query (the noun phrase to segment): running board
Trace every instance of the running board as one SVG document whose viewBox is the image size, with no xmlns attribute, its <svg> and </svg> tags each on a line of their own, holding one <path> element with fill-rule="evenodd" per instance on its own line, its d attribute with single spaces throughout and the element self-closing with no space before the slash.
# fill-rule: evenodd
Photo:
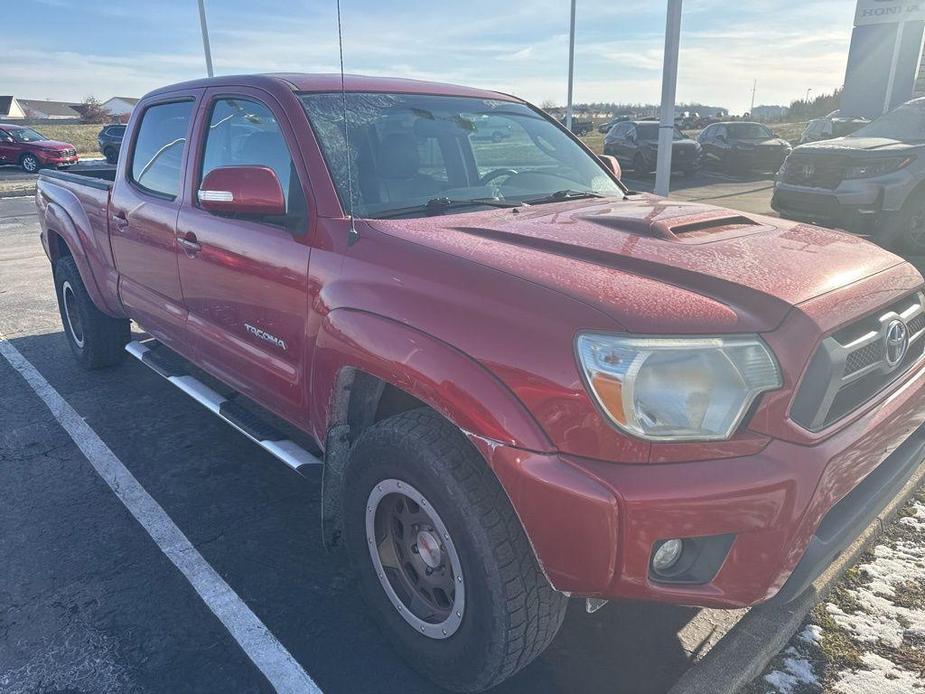
<svg viewBox="0 0 925 694">
<path fill-rule="evenodd" d="M 126 351 L 147 366 L 268 452 L 296 471 L 303 467 L 323 464 L 320 459 L 290 439 L 238 403 L 223 396 L 192 375 L 176 373 L 172 358 L 168 358 L 159 350 L 152 350 L 142 342 L 132 341 L 125 346 Z"/>
</svg>

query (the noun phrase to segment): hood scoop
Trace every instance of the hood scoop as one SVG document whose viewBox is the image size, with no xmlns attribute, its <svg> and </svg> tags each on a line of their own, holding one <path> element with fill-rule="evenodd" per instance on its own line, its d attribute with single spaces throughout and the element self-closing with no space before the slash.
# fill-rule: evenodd
<svg viewBox="0 0 925 694">
<path fill-rule="evenodd" d="M 620 232 L 643 235 L 668 241 L 686 243 L 703 243 L 728 239 L 767 230 L 768 227 L 746 216 L 723 210 L 713 210 L 698 213 L 677 215 L 665 214 L 664 210 L 657 207 L 646 216 L 634 215 L 632 210 L 621 210 L 611 209 L 606 212 L 582 216 L 581 219 Z"/>
</svg>

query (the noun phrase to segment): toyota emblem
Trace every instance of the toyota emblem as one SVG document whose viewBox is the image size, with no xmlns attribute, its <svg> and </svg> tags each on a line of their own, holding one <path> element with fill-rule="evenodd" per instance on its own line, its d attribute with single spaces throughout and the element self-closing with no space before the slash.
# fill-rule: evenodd
<svg viewBox="0 0 925 694">
<path fill-rule="evenodd" d="M 905 323 L 901 320 L 896 319 L 889 323 L 886 333 L 885 342 L 885 356 L 887 363 L 890 367 L 894 367 L 898 365 L 906 355 L 908 349 L 909 339 L 908 329 Z"/>
</svg>

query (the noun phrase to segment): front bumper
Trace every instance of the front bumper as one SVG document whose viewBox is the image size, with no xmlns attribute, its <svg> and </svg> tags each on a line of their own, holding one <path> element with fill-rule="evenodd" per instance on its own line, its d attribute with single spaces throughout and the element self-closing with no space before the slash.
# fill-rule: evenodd
<svg viewBox="0 0 925 694">
<path fill-rule="evenodd" d="M 505 447 L 494 448 L 490 461 L 509 494 L 547 576 L 557 590 L 581 596 L 647 600 L 699 606 L 734 608 L 757 604 L 780 594 L 779 601 L 792 599 L 811 583 L 884 507 L 919 466 L 925 446 L 925 368 L 920 364 L 903 385 L 876 409 L 819 444 L 808 446 L 773 439 L 761 453 L 734 459 L 665 464 L 619 464 L 520 451 Z M 660 541 L 672 538 L 728 538 L 715 572 L 698 583 L 672 584 L 654 579 L 650 566 L 653 549 Z"/>
<path fill-rule="evenodd" d="M 60 167 L 69 166 L 79 163 L 79 158 L 77 155 L 65 157 L 59 157 L 40 155 L 38 156 L 43 166 L 49 166 Z"/>
</svg>

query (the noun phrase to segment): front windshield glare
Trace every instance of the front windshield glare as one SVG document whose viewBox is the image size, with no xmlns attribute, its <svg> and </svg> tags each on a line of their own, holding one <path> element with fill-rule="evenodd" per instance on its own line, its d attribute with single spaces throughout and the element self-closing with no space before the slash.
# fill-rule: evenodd
<svg viewBox="0 0 925 694">
<path fill-rule="evenodd" d="M 925 141 L 925 104 L 915 103 L 904 105 L 885 115 L 857 131 L 849 137 L 857 137 L 884 138 L 907 141 Z"/>
<path fill-rule="evenodd" d="M 15 141 L 25 143 L 43 141 L 48 139 L 36 131 L 28 128 L 22 128 L 20 129 L 14 129 L 9 132 Z"/>
<path fill-rule="evenodd" d="M 375 217 L 395 215 L 420 216 L 459 207 L 433 205 L 434 201 L 496 201 L 537 203 L 556 194 L 568 194 L 623 195 L 623 191 L 607 174 L 601 165 L 562 131 L 526 105 L 506 101 L 433 95 L 349 93 L 346 97 L 349 147 L 344 144 L 344 103 L 341 93 L 304 94 L 300 97 L 318 139 L 344 208 L 358 217 Z"/>
<path fill-rule="evenodd" d="M 730 137 L 734 139 L 769 139 L 773 137 L 772 132 L 764 126 L 759 124 L 743 124 L 729 124 L 727 127 Z"/>
</svg>

